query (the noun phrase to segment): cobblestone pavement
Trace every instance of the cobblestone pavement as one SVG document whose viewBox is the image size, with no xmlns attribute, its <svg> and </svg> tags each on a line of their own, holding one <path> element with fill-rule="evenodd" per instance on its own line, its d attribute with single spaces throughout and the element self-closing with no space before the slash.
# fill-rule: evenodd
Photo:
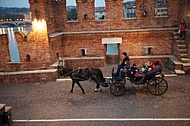
<svg viewBox="0 0 190 126">
<path fill-rule="evenodd" d="M 103 126 L 118 125 L 122 126 L 127 125 L 149 126 L 147 125 L 155 126 L 159 125 L 186 126 L 190 125 L 190 120 L 182 121 L 184 120 L 178 121 L 130 121 L 122 120 L 124 121 L 113 120 L 115 119 L 121 119 L 125 118 L 129 119 L 133 118 L 137 119 L 148 118 L 173 118 L 177 119 L 182 118 L 190 118 L 190 110 L 189 112 L 190 104 L 190 75 L 182 75 L 175 77 L 165 77 L 169 85 L 169 89 L 164 95 L 160 96 L 154 96 L 150 94 L 145 93 L 142 86 L 135 86 L 137 90 L 133 93 L 127 92 L 121 97 L 116 97 L 111 94 L 108 88 L 102 87 L 102 92 L 94 92 L 95 83 L 88 81 L 82 82 L 82 85 L 85 90 L 86 94 L 83 95 L 81 91 L 77 85 L 75 85 L 74 93 L 69 93 L 71 86 L 71 81 L 57 82 L 31 83 L 23 84 L 0 84 L 0 103 L 4 103 L 8 105 L 12 106 L 13 126 L 58 126 L 69 125 L 71 126 L 76 125 L 81 126 L 79 125 L 88 126 L 86 125 L 96 126 L 105 125 Z M 56 120 L 49 122 L 46 120 L 51 119 L 94 119 L 98 119 L 94 121 L 64 121 Z M 104 76 L 110 76 L 112 66 L 109 66 L 109 68 L 102 68 Z M 36 122 L 15 122 L 19 120 L 37 120 Z M 125 86 L 129 87 L 131 86 L 128 81 Z M 111 120 L 101 120 L 99 119 L 109 119 L 113 119 Z M 38 120 L 43 120 L 45 121 L 40 122 Z"/>
</svg>

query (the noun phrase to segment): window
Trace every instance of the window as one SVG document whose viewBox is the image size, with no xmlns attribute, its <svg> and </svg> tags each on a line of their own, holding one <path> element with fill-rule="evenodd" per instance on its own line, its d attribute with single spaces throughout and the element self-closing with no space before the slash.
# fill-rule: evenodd
<svg viewBox="0 0 190 126">
<path fill-rule="evenodd" d="M 28 53 L 26 56 L 26 62 L 30 62 L 31 61 L 30 56 Z"/>
<path fill-rule="evenodd" d="M 155 0 L 156 5 L 155 10 L 155 16 L 158 17 L 163 17 L 168 16 L 168 0 Z"/>
<path fill-rule="evenodd" d="M 76 0 L 66 0 L 66 4 L 67 16 L 67 20 L 70 21 L 77 20 L 77 11 Z"/>
<path fill-rule="evenodd" d="M 106 11 L 105 4 L 105 0 L 95 0 L 94 6 L 95 8 L 95 20 L 105 20 L 106 18 Z"/>
<path fill-rule="evenodd" d="M 124 18 L 135 18 L 136 16 L 136 5 L 135 0 L 123 0 L 123 4 L 124 14 Z"/>
<path fill-rule="evenodd" d="M 117 43 L 115 44 L 107 44 L 107 50 L 106 54 L 109 55 L 118 55 L 118 44 Z"/>
</svg>

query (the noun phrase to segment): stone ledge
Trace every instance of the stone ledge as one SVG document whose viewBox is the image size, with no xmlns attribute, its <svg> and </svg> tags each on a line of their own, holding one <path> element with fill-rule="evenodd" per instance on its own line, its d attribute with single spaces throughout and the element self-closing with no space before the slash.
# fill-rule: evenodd
<svg viewBox="0 0 190 126">
<path fill-rule="evenodd" d="M 144 56 L 129 56 L 130 59 L 134 59 L 138 58 L 140 59 L 143 58 L 141 59 L 146 58 L 171 58 L 175 56 L 172 55 L 148 55 Z"/>
<path fill-rule="evenodd" d="M 65 57 L 61 58 L 65 61 L 66 60 L 102 60 L 105 58 L 103 57 L 94 57 L 86 56 L 83 56 L 79 57 Z M 49 66 L 57 67 L 58 65 L 58 61 L 57 61 L 51 65 Z"/>
<path fill-rule="evenodd" d="M 179 28 L 177 27 L 173 27 L 169 28 L 153 28 L 139 29 L 133 29 L 119 30 L 111 30 L 97 31 L 83 31 L 69 32 L 55 32 L 50 34 L 49 37 L 56 37 L 60 35 L 73 34 L 88 34 L 103 33 L 108 33 L 123 32 L 137 32 L 152 31 L 160 31 L 165 30 L 163 31 L 170 30 L 174 30 Z"/>
<path fill-rule="evenodd" d="M 64 57 L 63 59 L 67 60 L 71 60 L 82 59 L 104 59 L 104 57 L 91 57 L 87 56 L 84 56 L 80 57 Z"/>
<path fill-rule="evenodd" d="M 45 73 L 55 72 L 58 70 L 56 69 L 51 69 L 47 70 L 35 70 L 27 71 L 23 71 L 9 72 L 0 72 L 0 75 L 14 75 L 27 74 L 32 74 Z"/>
</svg>

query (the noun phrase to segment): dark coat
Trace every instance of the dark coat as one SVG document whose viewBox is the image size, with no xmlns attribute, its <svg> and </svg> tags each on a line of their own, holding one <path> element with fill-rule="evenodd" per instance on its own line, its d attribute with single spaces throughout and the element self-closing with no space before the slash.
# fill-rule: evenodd
<svg viewBox="0 0 190 126">
<path fill-rule="evenodd" d="M 127 56 L 126 55 L 121 64 L 122 67 L 125 66 L 125 61 L 129 61 L 129 57 Z"/>
</svg>

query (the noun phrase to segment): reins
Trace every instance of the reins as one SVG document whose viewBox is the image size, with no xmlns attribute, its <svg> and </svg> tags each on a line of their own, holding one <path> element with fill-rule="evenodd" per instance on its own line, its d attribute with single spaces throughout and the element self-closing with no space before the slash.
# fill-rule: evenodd
<svg viewBox="0 0 190 126">
<path fill-rule="evenodd" d="M 75 69 L 70 72 L 62 76 L 64 76 L 65 77 L 70 74 L 79 69 Z"/>
<path fill-rule="evenodd" d="M 81 68 L 76 68 L 78 69 L 75 69 L 71 71 L 66 74 L 62 75 L 63 76 L 65 77 L 74 72 L 80 69 Z M 80 76 L 85 78 L 87 77 L 80 74 Z"/>
</svg>

